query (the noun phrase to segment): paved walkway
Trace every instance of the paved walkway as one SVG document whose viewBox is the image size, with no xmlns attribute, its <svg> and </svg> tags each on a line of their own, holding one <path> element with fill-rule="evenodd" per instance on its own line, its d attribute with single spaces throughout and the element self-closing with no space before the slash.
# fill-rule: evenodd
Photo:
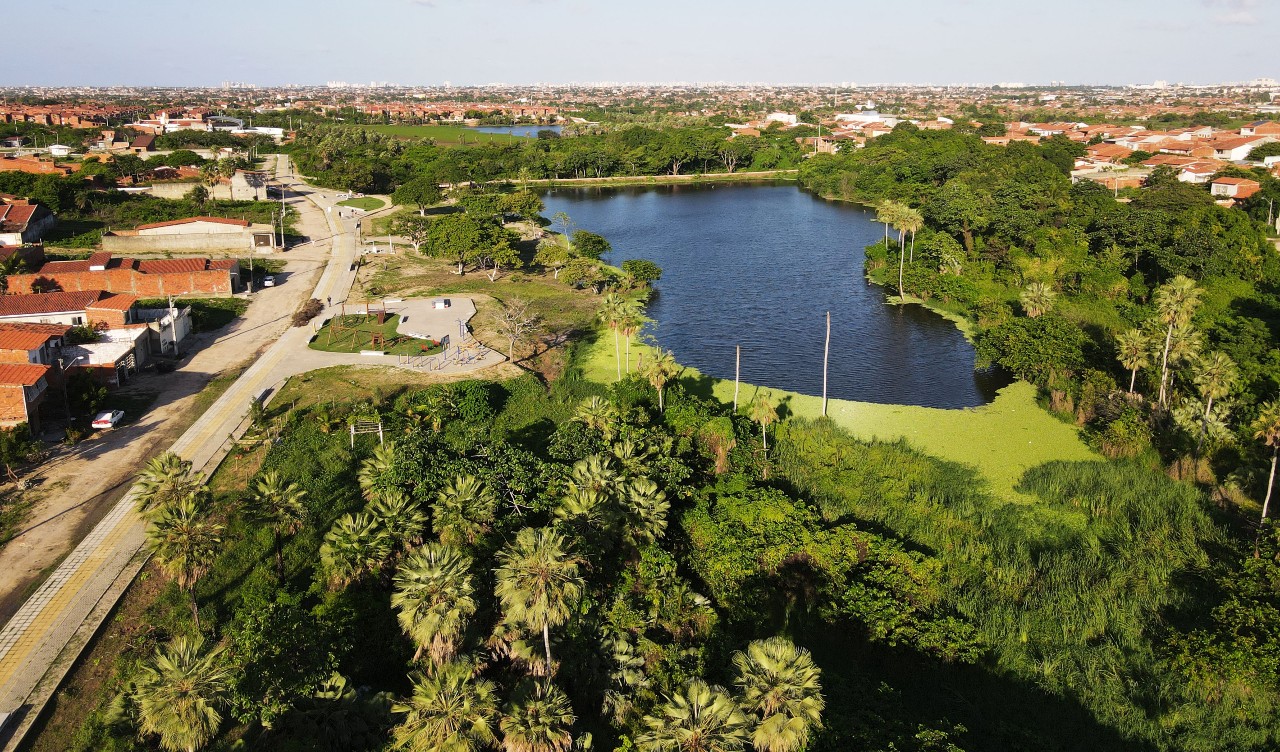
<svg viewBox="0 0 1280 752">
<path fill-rule="evenodd" d="M 142 549 L 146 528 L 134 509 L 135 490 L 131 488 L 25 603 L 0 632 L 0 713 L 13 714 L 0 740 L 4 750 L 13 750 L 111 608 L 145 561 Z M 332 365 L 393 365 L 424 370 L 386 358 L 326 353 L 309 349 L 310 327 L 288 328 L 174 444 L 171 449 L 205 475 L 212 473 L 230 446 L 229 438 L 242 434 L 251 401 L 270 398 L 288 376 Z M 344 300 L 354 280 L 357 254 L 354 223 L 337 218 L 335 195 L 305 186 L 299 186 L 329 225 L 333 237 L 316 242 L 329 244 L 329 260 L 312 293 L 312 298 Z M 471 363 L 457 363 L 445 373 L 472 370 L 502 361 L 501 356 L 488 350 L 489 356 Z M 287 173 L 288 161 L 281 157 L 277 164 L 278 177 Z"/>
</svg>

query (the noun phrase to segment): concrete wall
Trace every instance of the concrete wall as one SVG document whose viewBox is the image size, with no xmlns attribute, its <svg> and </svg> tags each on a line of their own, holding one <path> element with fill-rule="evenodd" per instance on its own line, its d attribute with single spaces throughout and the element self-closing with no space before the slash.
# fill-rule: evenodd
<svg viewBox="0 0 1280 752">
<path fill-rule="evenodd" d="M 135 230 L 136 235 L 142 237 L 183 235 L 196 234 L 238 234 L 244 232 L 244 226 L 215 222 L 198 221 L 181 224 L 172 224 Z"/>
<path fill-rule="evenodd" d="M 18 274 L 8 276 L 9 293 L 28 294 L 33 292 L 33 287 L 40 287 L 42 291 L 60 290 L 65 291 L 98 290 L 135 295 L 139 297 L 163 297 L 167 295 L 212 294 L 230 295 L 234 292 L 231 272 L 225 269 L 157 274 L 145 274 L 132 269 L 110 269 L 101 271 L 67 272 L 52 274 Z"/>
<path fill-rule="evenodd" d="M 247 229 L 237 227 L 233 233 L 206 233 L 182 235 L 132 236 L 105 234 L 102 239 L 102 249 L 114 254 L 125 255 L 136 253 L 193 252 L 224 251 L 269 253 L 274 251 L 274 247 L 260 247 L 255 249 L 253 239 L 255 234 L 271 234 L 270 225 L 256 224 Z"/>
<path fill-rule="evenodd" d="M 255 187 L 241 181 L 232 184 L 222 183 L 206 187 L 211 198 L 222 200 L 266 200 L 266 188 L 261 186 Z M 172 199 L 183 199 L 200 183 L 194 182 L 167 182 L 165 183 L 155 183 L 146 187 L 146 192 L 161 198 Z"/>
</svg>

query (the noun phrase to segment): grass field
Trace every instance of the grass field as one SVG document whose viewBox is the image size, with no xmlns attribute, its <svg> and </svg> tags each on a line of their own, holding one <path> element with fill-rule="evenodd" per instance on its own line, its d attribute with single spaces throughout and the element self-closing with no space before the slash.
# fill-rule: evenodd
<svg viewBox="0 0 1280 752">
<path fill-rule="evenodd" d="M 1076 428 L 1053 417 L 1036 403 L 1035 387 L 1025 382 L 1017 382 L 1001 390 L 993 402 L 982 407 L 959 410 L 829 399 L 828 417 L 858 439 L 905 440 L 930 455 L 975 467 L 987 480 L 993 492 L 1011 501 L 1035 501 L 1013 489 L 1027 469 L 1055 460 L 1092 460 L 1101 459 L 1083 443 Z M 587 346 L 581 360 L 586 378 L 608 384 L 617 378 L 612 334 L 605 332 L 594 344 Z M 766 389 L 779 404 L 779 417 L 796 416 L 816 419 L 821 413 L 821 398 L 780 390 Z M 692 391 L 712 396 L 724 402 L 732 402 L 734 382 L 710 378 L 687 368 L 681 382 Z M 740 388 L 739 405 L 743 411 L 762 387 L 743 383 Z M 649 347 L 632 341 L 631 362 L 634 368 L 641 354 L 651 352 Z"/>
<path fill-rule="evenodd" d="M 443 348 L 438 345 L 434 346 L 425 340 L 398 334 L 396 329 L 400 319 L 398 315 L 389 315 L 383 324 L 378 323 L 376 317 L 361 314 L 336 317 L 320 329 L 309 346 L 313 349 L 329 352 L 356 353 L 366 350 L 377 350 L 398 355 L 425 355 L 440 352 Z M 375 346 L 372 341 L 375 334 L 382 335 L 383 343 Z M 344 328 L 340 330 L 333 328 L 340 318 Z"/>
<path fill-rule="evenodd" d="M 463 126 L 441 125 L 370 125 L 361 127 L 398 138 L 409 139 L 425 138 L 434 140 L 438 146 L 460 146 L 481 143 L 511 143 L 521 140 L 521 137 L 504 134 L 495 134 L 482 132 Z"/>
<path fill-rule="evenodd" d="M 338 205 L 351 207 L 367 211 L 373 211 L 382 208 L 385 204 L 382 200 L 374 197 L 364 196 L 340 201 Z"/>
</svg>

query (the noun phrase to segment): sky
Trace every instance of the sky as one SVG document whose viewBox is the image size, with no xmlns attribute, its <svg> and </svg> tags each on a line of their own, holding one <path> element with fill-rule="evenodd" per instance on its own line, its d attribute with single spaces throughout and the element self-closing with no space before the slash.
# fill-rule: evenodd
<svg viewBox="0 0 1280 752">
<path fill-rule="evenodd" d="M 1025 0 L 204 0 L 48 0 L 13 4 L 5 12 L 7 29 L 41 29 L 39 33 L 6 35 L 0 85 L 119 85 L 206 86 L 234 80 L 261 85 L 389 82 L 407 85 L 629 82 L 828 83 L 1022 83 L 1118 84 L 1167 82 L 1212 83 L 1280 77 L 1276 40 L 1280 38 L 1280 0 L 1077 0 L 1073 3 L 1041 3 Z"/>
</svg>

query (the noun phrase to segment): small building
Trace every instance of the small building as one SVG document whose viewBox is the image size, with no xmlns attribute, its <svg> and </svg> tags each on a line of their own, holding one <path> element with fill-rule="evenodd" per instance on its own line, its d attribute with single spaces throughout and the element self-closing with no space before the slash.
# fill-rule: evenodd
<svg viewBox="0 0 1280 752">
<path fill-rule="evenodd" d="M 72 147 L 60 144 L 55 144 L 48 147 L 48 150 L 51 156 L 56 157 L 67 157 L 71 155 L 72 151 Z"/>
<path fill-rule="evenodd" d="M 45 233 L 52 228 L 56 220 L 52 212 L 42 205 L 30 199 L 0 193 L 0 245 L 23 245 L 40 241 Z"/>
<path fill-rule="evenodd" d="M 52 365 L 56 363 L 60 355 L 64 338 L 71 328 L 67 325 L 56 324 L 0 323 L 0 363 Z"/>
<path fill-rule="evenodd" d="M 0 172 L 21 172 L 40 175 L 45 174 L 52 174 L 65 176 L 71 174 L 75 171 L 68 166 L 56 164 L 52 159 L 32 156 L 2 155 L 0 159 Z"/>
<path fill-rule="evenodd" d="M 1253 149 L 1264 144 L 1278 141 L 1277 137 L 1263 135 L 1261 136 L 1244 136 L 1219 140 L 1212 143 L 1214 150 L 1214 157 L 1224 160 L 1236 162 L 1245 160 Z"/>
<path fill-rule="evenodd" d="M 11 428 L 24 423 L 28 424 L 33 434 L 39 431 L 39 407 L 48 392 L 51 367 L 47 365 L 4 363 L 0 363 L 0 427 Z"/>
<path fill-rule="evenodd" d="M 156 136 L 152 134 L 143 134 L 136 137 L 129 145 L 129 149 L 136 154 L 154 152 L 156 149 L 155 144 Z"/>
<path fill-rule="evenodd" d="M 1246 199 L 1261 190 L 1261 184 L 1257 181 L 1244 178 L 1222 177 L 1213 180 L 1210 186 L 1210 191 L 1213 196 L 1238 200 Z"/>
<path fill-rule="evenodd" d="M 1240 129 L 1240 136 L 1259 136 L 1264 135 L 1280 137 L 1280 123 L 1274 121 L 1264 120 L 1260 120 L 1249 123 Z"/>
<path fill-rule="evenodd" d="M 0 296 L 0 322 L 18 322 L 80 326 L 93 326 L 101 322 L 106 327 L 131 323 L 129 313 L 137 299 L 127 295 L 117 295 L 97 290 L 87 291 L 55 292 L 36 294 Z"/>
</svg>

